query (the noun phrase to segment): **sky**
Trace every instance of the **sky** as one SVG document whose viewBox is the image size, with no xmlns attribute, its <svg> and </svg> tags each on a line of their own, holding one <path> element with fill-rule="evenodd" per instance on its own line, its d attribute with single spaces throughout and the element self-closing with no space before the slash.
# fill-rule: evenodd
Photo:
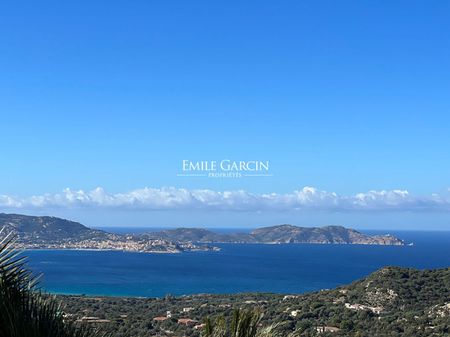
<svg viewBox="0 0 450 337">
<path fill-rule="evenodd" d="M 341 224 L 357 228 L 450 230 L 450 27 L 448 23 L 450 3 L 446 1 L 151 1 L 92 1 L 69 2 L 53 1 L 2 1 L 0 5 L 0 212 L 63 216 L 93 226 L 176 226 L 251 227 L 288 223 L 307 226 Z M 227 178 L 182 175 L 182 161 L 269 161 L 268 175 Z"/>
</svg>

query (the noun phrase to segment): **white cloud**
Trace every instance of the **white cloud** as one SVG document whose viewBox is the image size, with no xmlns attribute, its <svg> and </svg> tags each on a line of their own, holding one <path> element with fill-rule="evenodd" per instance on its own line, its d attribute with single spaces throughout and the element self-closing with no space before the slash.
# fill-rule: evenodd
<svg viewBox="0 0 450 337">
<path fill-rule="evenodd" d="M 446 212 L 450 211 L 450 193 L 436 194 L 429 196 L 414 196 L 405 190 L 373 191 L 345 196 L 311 187 L 307 187 L 285 194 L 272 193 L 262 194 L 251 193 L 243 190 L 229 191 L 217 191 L 205 189 L 195 189 L 191 190 L 173 187 L 153 188 L 147 187 L 130 191 L 125 193 L 108 193 L 101 187 L 89 191 L 65 189 L 61 193 L 41 195 L 21 198 L 7 195 L 0 195 L 0 207 L 4 209 L 85 208 L 135 209 L 150 210 L 171 210 L 194 209 L 238 211 L 290 211 L 313 210 L 338 211 L 442 211 Z"/>
</svg>

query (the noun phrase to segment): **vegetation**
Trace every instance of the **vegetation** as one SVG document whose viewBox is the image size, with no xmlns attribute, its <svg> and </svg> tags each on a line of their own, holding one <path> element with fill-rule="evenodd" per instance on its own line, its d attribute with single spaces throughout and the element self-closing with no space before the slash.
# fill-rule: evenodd
<svg viewBox="0 0 450 337">
<path fill-rule="evenodd" d="M 18 241 L 36 243 L 74 240 L 97 239 L 106 239 L 110 237 L 109 233 L 103 231 L 91 229 L 77 222 L 72 221 L 56 217 L 48 216 L 32 216 L 17 214 L 10 214 L 0 213 L 0 228 L 4 228 L 4 233 L 13 233 L 18 239 Z"/>
<path fill-rule="evenodd" d="M 387 267 L 347 286 L 303 295 L 251 294 L 221 295 L 202 295 L 175 297 L 169 295 L 164 298 L 130 298 L 74 296 L 57 296 L 58 303 L 54 297 L 41 292 L 37 285 L 37 280 L 25 267 L 25 259 L 21 257 L 11 248 L 14 242 L 11 236 L 6 236 L 0 243 L 0 337 L 99 337 L 101 331 L 115 337 L 181 336 L 224 337 L 250 337 L 323 336 L 370 337 L 375 336 L 409 337 L 450 336 L 450 269 L 421 270 L 393 267 Z"/>
<path fill-rule="evenodd" d="M 205 321 L 205 325 L 203 331 L 202 336 L 207 337 L 255 337 L 261 335 L 261 329 L 257 329 L 263 315 L 257 311 L 254 312 L 250 311 L 244 311 L 237 309 L 233 313 L 231 322 L 228 326 L 225 319 L 223 316 L 217 318 L 215 322 L 208 318 Z"/>
<path fill-rule="evenodd" d="M 67 312 L 73 314 L 75 320 L 85 316 L 93 316 L 108 320 L 108 323 L 91 323 L 113 333 L 117 337 L 180 336 L 200 336 L 205 326 L 200 327 L 205 317 L 209 317 L 213 327 L 219 322 L 229 328 L 237 308 L 241 313 L 256 310 L 264 314 L 258 324 L 262 331 L 266 327 L 271 328 L 272 336 L 278 334 L 285 337 L 294 332 L 301 336 L 342 336 L 351 337 L 396 336 L 401 337 L 450 336 L 450 268 L 434 270 L 420 270 L 392 267 L 386 267 L 348 286 L 303 295 L 253 294 L 218 295 L 201 295 L 177 297 L 167 296 L 163 298 L 134 298 L 71 296 L 58 296 L 66 305 Z M 164 320 L 154 320 L 155 317 L 166 317 Z"/>
<path fill-rule="evenodd" d="M 36 286 L 37 280 L 24 266 L 25 258 L 20 256 L 11 248 L 14 240 L 10 234 L 4 238 L 0 243 L 0 337 L 86 337 L 101 336 L 98 332 L 94 331 L 90 328 L 78 326 L 71 322 L 65 322 L 63 314 L 60 310 L 56 301 L 48 296 L 44 296 Z"/>
<path fill-rule="evenodd" d="M 264 315 L 260 310 L 243 310 L 237 309 L 234 310 L 229 324 L 224 316 L 218 317 L 214 323 L 208 317 L 205 321 L 202 337 L 295 337 L 299 335 L 295 332 L 291 333 L 287 335 L 277 330 L 278 325 L 276 324 L 265 327 L 261 327 L 261 321 Z"/>
</svg>

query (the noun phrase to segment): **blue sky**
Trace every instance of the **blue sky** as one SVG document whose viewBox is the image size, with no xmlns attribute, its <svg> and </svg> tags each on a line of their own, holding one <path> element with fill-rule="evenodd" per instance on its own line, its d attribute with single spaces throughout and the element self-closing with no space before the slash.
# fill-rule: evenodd
<svg viewBox="0 0 450 337">
<path fill-rule="evenodd" d="M 450 28 L 448 24 L 450 5 L 447 1 L 291 1 L 227 2 L 191 1 L 152 2 L 143 1 L 21 2 L 5 1 L 0 4 L 0 141 L 3 159 L 0 168 L 0 211 L 67 216 L 92 225 L 174 225 L 249 226 L 290 222 L 305 225 L 339 223 L 370 228 L 449 228 L 450 146 Z M 177 177 L 183 159 L 200 160 L 223 160 L 270 160 L 272 177 L 236 179 L 218 179 Z M 233 207 L 198 206 L 192 211 L 190 202 L 158 208 L 154 201 L 129 210 L 121 195 L 146 188 L 156 189 L 156 197 L 165 198 L 165 188 L 173 187 L 177 198 L 183 188 L 197 202 L 196 190 L 207 190 L 216 193 L 243 190 L 249 195 L 233 198 Z M 335 208 L 314 195 L 313 206 L 284 203 L 280 208 L 267 210 L 259 196 L 272 193 L 282 196 L 277 201 L 303 190 L 307 186 L 338 195 Z M 353 207 L 347 205 L 358 192 L 408 190 L 408 198 L 398 201 L 377 193 L 373 205 Z M 113 201 L 106 207 L 89 193 L 98 187 Z M 83 192 L 81 205 L 69 201 L 65 188 Z M 240 207 L 250 199 L 260 202 L 250 210 Z M 45 202 L 30 201 L 32 196 L 46 196 Z"/>
</svg>

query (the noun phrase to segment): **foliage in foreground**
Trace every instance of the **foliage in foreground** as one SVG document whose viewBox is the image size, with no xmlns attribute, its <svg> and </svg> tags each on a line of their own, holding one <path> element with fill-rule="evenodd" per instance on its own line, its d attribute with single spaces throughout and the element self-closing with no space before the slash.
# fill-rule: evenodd
<svg viewBox="0 0 450 337">
<path fill-rule="evenodd" d="M 286 336 L 276 331 L 277 325 L 271 325 L 267 327 L 261 327 L 261 322 L 263 315 L 260 311 L 256 310 L 252 311 L 248 310 L 235 309 L 230 322 L 228 323 L 223 315 L 219 316 L 214 322 L 209 318 L 206 318 L 205 325 L 202 337 L 277 337 Z M 296 333 L 290 333 L 288 337 L 295 337 Z"/>
<path fill-rule="evenodd" d="M 13 249 L 14 239 L 11 235 L 6 235 L 0 242 L 0 337 L 93 337 L 101 335 L 97 332 L 82 326 L 77 326 L 73 323 L 64 321 L 63 315 L 56 301 L 52 298 L 48 296 L 44 296 L 37 287 L 37 279 L 30 271 L 25 268 L 25 257 L 20 257 L 18 252 Z"/>
</svg>

